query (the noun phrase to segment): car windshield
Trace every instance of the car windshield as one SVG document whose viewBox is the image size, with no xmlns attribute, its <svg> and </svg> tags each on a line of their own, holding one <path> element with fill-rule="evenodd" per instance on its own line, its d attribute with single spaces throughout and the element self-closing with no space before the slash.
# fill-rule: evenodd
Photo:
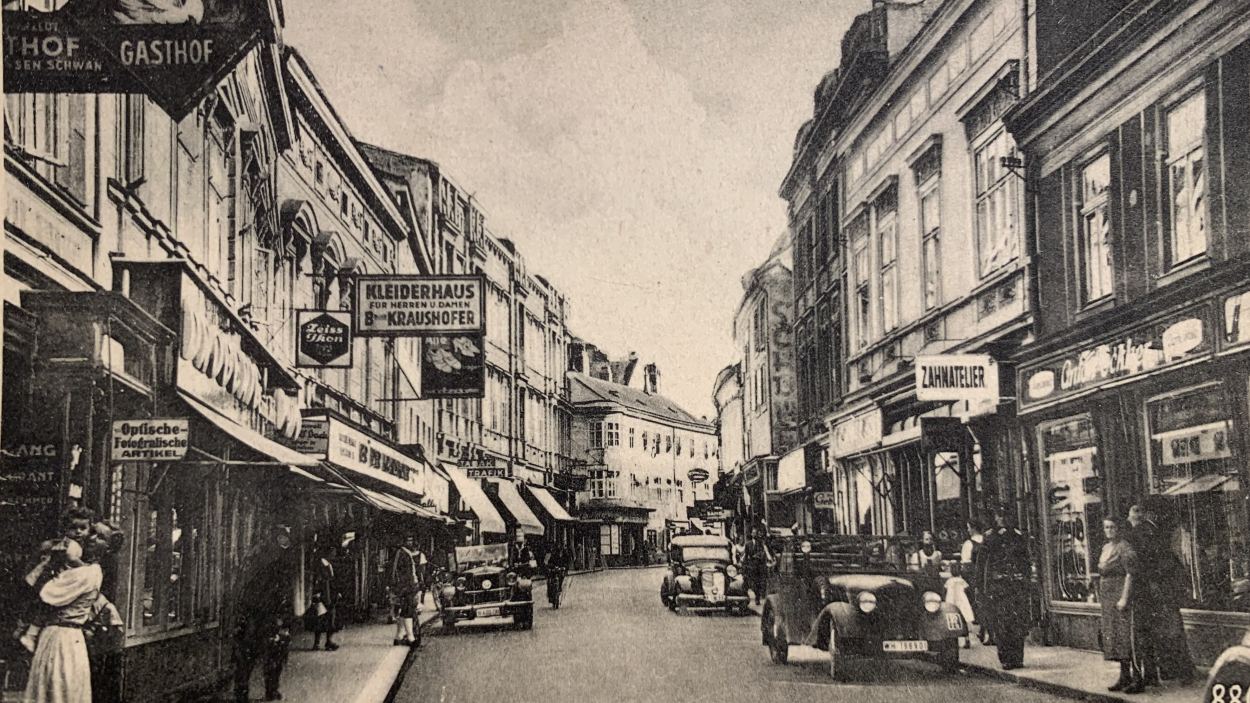
<svg viewBox="0 0 1250 703">
<path fill-rule="evenodd" d="M 682 549 L 682 561 L 706 560 L 730 561 L 729 550 L 722 547 L 686 547 Z"/>
</svg>

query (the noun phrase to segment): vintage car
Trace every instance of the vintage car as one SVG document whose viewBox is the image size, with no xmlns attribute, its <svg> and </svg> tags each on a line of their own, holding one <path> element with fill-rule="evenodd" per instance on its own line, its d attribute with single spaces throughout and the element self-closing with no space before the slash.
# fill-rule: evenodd
<svg viewBox="0 0 1250 703">
<path fill-rule="evenodd" d="M 907 555 L 917 548 L 914 538 L 809 535 L 779 539 L 775 544 L 776 571 L 770 575 L 769 594 L 765 600 L 761 618 L 762 640 L 775 664 L 787 662 L 789 644 L 803 644 L 828 651 L 830 674 L 837 679 L 846 678 L 848 658 L 921 658 L 934 661 L 947 671 L 956 670 L 959 660 L 959 638 L 967 635 L 967 625 L 955 606 L 944 601 L 939 577 L 929 572 L 909 570 Z"/>
<path fill-rule="evenodd" d="M 446 581 L 439 592 L 440 609 L 444 630 L 454 632 L 456 623 L 494 617 L 511 617 L 515 625 L 522 629 L 531 629 L 533 622 L 532 580 L 519 575 L 509 564 L 509 553 L 507 544 L 460 547 L 455 548 L 455 566 L 446 577 Z"/>
<path fill-rule="evenodd" d="M 1250 690 L 1250 630 L 1248 630 L 1239 643 L 1228 648 L 1221 654 L 1210 668 L 1203 698 L 1204 703 L 1230 703 L 1234 701 L 1247 701 Z"/>
<path fill-rule="evenodd" d="M 669 569 L 661 583 L 660 594 L 662 603 L 671 610 L 692 607 L 713 607 L 744 613 L 748 611 L 748 596 L 744 579 L 732 560 L 732 549 L 728 539 L 718 536 L 690 535 L 674 537 L 671 542 Z"/>
</svg>

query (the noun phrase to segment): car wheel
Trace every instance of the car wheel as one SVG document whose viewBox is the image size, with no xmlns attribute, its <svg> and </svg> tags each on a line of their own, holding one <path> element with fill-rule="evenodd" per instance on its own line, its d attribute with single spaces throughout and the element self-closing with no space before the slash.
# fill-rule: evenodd
<svg viewBox="0 0 1250 703">
<path fill-rule="evenodd" d="M 671 610 L 675 608 L 670 597 L 667 592 L 667 579 L 660 584 L 660 598 L 663 605 Z"/>
<path fill-rule="evenodd" d="M 942 670 L 947 673 L 954 673 L 958 671 L 959 665 L 959 656 L 960 652 L 958 640 L 953 640 L 945 642 L 943 647 L 938 653 L 936 658 L 937 662 Z"/>
<path fill-rule="evenodd" d="M 829 665 L 830 676 L 837 681 L 844 681 L 847 677 L 847 655 L 839 650 L 836 623 L 833 618 L 829 618 L 829 639 L 828 643 Z"/>
<path fill-rule="evenodd" d="M 774 614 L 770 608 L 765 614 L 762 627 L 764 632 L 765 642 L 769 648 L 770 659 L 773 663 L 783 665 L 787 663 L 789 646 L 788 637 L 776 619 Z"/>
</svg>

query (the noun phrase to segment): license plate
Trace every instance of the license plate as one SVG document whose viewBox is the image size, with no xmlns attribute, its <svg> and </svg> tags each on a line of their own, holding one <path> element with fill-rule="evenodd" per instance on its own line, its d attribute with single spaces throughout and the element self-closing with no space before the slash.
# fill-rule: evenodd
<svg viewBox="0 0 1250 703">
<path fill-rule="evenodd" d="M 711 591 L 708 595 L 709 602 L 716 603 L 721 603 L 724 599 L 724 595 L 717 591 Z"/>
<path fill-rule="evenodd" d="M 501 610 L 497 607 L 489 607 L 485 608 L 482 608 L 476 611 L 477 617 L 492 617 L 499 616 Z"/>
<path fill-rule="evenodd" d="M 888 640 L 883 642 L 883 651 L 888 652 L 924 652 L 928 651 L 928 642 L 923 640 L 918 641 L 910 640 L 906 641 L 898 640 Z"/>
</svg>

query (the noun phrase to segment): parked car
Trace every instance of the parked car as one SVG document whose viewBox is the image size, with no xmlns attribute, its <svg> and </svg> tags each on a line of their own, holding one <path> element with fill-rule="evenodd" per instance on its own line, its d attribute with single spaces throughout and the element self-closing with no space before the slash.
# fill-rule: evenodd
<svg viewBox="0 0 1250 703">
<path fill-rule="evenodd" d="M 511 617 L 515 625 L 522 629 L 532 629 L 533 615 L 532 580 L 520 575 L 509 563 L 509 550 L 506 544 L 455 547 L 455 567 L 449 572 L 439 594 L 442 623 L 445 630 L 454 632 L 457 623 L 491 617 Z"/>
<path fill-rule="evenodd" d="M 1210 669 L 1203 697 L 1204 703 L 1232 703 L 1232 701 L 1247 701 L 1250 694 L 1250 630 L 1247 630 L 1240 643 L 1225 650 L 1217 659 Z"/>
<path fill-rule="evenodd" d="M 744 579 L 737 566 L 733 563 L 731 545 L 728 539 L 720 536 L 689 535 L 673 537 L 670 548 L 670 563 L 660 587 L 661 602 L 671 610 L 690 607 L 713 607 L 741 613 L 747 613 L 749 600 Z"/>
<path fill-rule="evenodd" d="M 804 644 L 828 651 L 830 675 L 840 680 L 847 675 L 847 661 L 853 658 L 921 658 L 937 662 L 945 671 L 956 670 L 959 660 L 959 637 L 967 635 L 967 624 L 954 605 L 943 602 L 941 579 L 930 572 L 909 571 L 907 555 L 915 551 L 918 542 L 907 537 L 815 536 L 784 537 L 774 542 L 777 564 L 763 608 L 761 620 L 762 639 L 775 663 L 786 663 L 790 644 Z"/>
</svg>

